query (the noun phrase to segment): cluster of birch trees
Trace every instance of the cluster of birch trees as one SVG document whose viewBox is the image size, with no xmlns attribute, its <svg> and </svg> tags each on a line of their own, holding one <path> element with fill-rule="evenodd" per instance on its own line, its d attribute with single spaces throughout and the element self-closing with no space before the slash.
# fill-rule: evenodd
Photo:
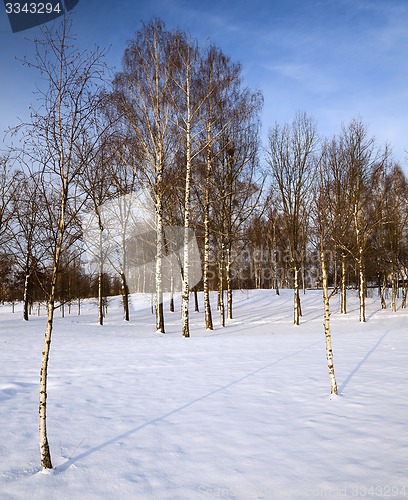
<svg viewBox="0 0 408 500">
<path fill-rule="evenodd" d="M 213 329 L 213 309 L 218 310 L 221 327 L 233 316 L 233 289 L 244 288 L 294 289 L 293 320 L 297 326 L 301 320 L 301 290 L 310 287 L 323 287 L 327 355 L 332 393 L 336 392 L 330 337 L 330 296 L 341 293 L 341 313 L 347 313 L 347 290 L 356 287 L 360 301 L 360 321 L 365 321 L 365 300 L 370 286 L 377 286 L 382 306 L 396 310 L 398 294 L 402 294 L 401 306 L 406 307 L 408 280 L 408 224 L 407 179 L 401 167 L 392 162 L 388 147 L 380 148 L 358 118 L 343 126 L 338 136 L 329 139 L 319 138 L 314 120 L 300 112 L 291 123 L 277 124 L 270 131 L 264 152 L 260 148 L 260 118 L 262 95 L 244 85 L 240 67 L 215 46 L 200 47 L 196 40 L 179 30 L 167 30 L 159 19 L 143 26 L 129 42 L 124 54 L 122 70 L 112 77 L 101 49 L 79 52 L 70 34 L 70 21 L 65 17 L 59 29 L 43 31 L 44 39 L 36 41 L 36 59 L 27 63 L 43 77 L 37 93 L 40 106 L 31 110 L 31 121 L 15 129 L 17 146 L 10 149 L 0 160 L 0 300 L 7 301 L 23 300 L 25 321 L 35 301 L 47 307 L 47 323 L 41 371 L 40 400 L 41 467 L 52 468 L 46 429 L 47 371 L 55 310 L 87 296 L 98 296 L 98 323 L 103 324 L 106 295 L 122 293 L 125 320 L 129 320 L 128 294 L 135 291 L 152 293 L 157 332 L 165 333 L 164 293 L 170 294 L 170 312 L 174 312 L 175 282 L 180 281 L 182 336 L 189 337 L 189 292 L 203 291 L 206 329 Z M 191 249 L 198 248 L 199 279 L 192 279 L 197 262 Z M 85 254 L 94 262 L 95 275 L 85 269 Z M 210 291 L 218 292 L 217 305 L 210 303 Z"/>
<path fill-rule="evenodd" d="M 341 294 L 341 312 L 347 313 L 347 289 L 355 287 L 360 293 L 360 320 L 365 322 L 365 300 L 369 287 L 377 287 L 382 306 L 397 309 L 397 297 L 402 294 L 402 308 L 407 304 L 407 220 L 406 177 L 401 167 L 392 162 L 388 149 L 379 147 L 360 119 L 342 126 L 339 136 L 322 140 L 313 119 L 301 112 L 288 124 L 277 124 L 269 132 L 265 151 L 260 151 L 260 114 L 263 96 L 243 85 L 240 66 L 229 59 L 217 46 L 202 47 L 182 31 L 168 31 L 159 19 L 144 26 L 129 43 L 123 58 L 123 69 L 111 79 L 102 51 L 80 53 L 71 43 L 66 23 L 56 38 L 45 32 L 45 40 L 37 42 L 37 60 L 28 64 L 46 75 L 49 86 L 40 91 L 41 109 L 32 111 L 32 121 L 19 128 L 23 144 L 2 157 L 0 177 L 1 301 L 24 301 L 24 319 L 28 320 L 32 307 L 50 303 L 50 285 L 54 286 L 53 299 L 64 314 L 65 307 L 84 297 L 98 296 L 98 319 L 102 325 L 107 295 L 122 293 L 125 319 L 129 319 L 128 292 L 152 292 L 157 331 L 165 333 L 163 293 L 170 293 L 170 311 L 174 311 L 175 275 L 181 283 L 183 335 L 189 336 L 188 307 L 190 292 L 203 291 L 206 329 L 214 328 L 210 290 L 218 290 L 217 308 L 221 326 L 233 315 L 233 289 L 242 288 L 294 288 L 294 324 L 299 324 L 301 316 L 301 289 L 322 286 L 320 246 L 323 241 L 328 284 Z M 149 195 L 152 214 L 149 240 L 135 240 L 129 214 L 135 214 L 129 195 Z M 98 264 L 91 274 L 84 265 L 84 214 L 91 214 L 95 229 L 93 255 Z M 117 199 L 113 223 L 122 235 L 120 258 L 110 259 L 112 235 L 101 207 Z M 129 285 L 131 245 L 143 246 L 141 261 L 151 260 L 150 273 L 142 272 Z M 197 238 L 202 279 L 191 281 L 191 234 Z M 164 269 L 174 245 L 178 246 L 176 262 L 172 262 L 170 279 Z M 170 228 L 178 228 L 176 243 Z"/>
<path fill-rule="evenodd" d="M 44 104 L 40 111 L 33 111 L 31 123 L 19 128 L 24 134 L 24 146 L 5 164 L 22 165 L 17 171 L 5 170 L 4 177 L 10 185 L 9 207 L 4 210 L 13 217 L 8 227 L 4 271 L 9 281 L 13 270 L 20 269 L 20 298 L 24 297 L 26 311 L 35 294 L 49 302 L 49 287 L 53 273 L 52 268 L 57 262 L 55 293 L 58 303 L 71 302 L 75 295 L 89 295 L 97 289 L 99 297 L 99 322 L 103 322 L 103 297 L 108 292 L 122 290 L 125 320 L 129 318 L 127 299 L 129 289 L 126 256 L 131 245 L 131 230 L 123 242 L 123 256 L 117 263 L 114 275 L 104 272 L 109 257 L 106 226 L 101 207 L 111 200 L 122 199 L 124 220 L 134 207 L 125 206 L 130 194 L 149 193 L 154 213 L 155 249 L 147 248 L 155 263 L 154 288 L 157 331 L 164 333 L 163 293 L 175 291 L 163 283 L 163 266 L 174 242 L 166 238 L 166 228 L 178 227 L 183 230 L 183 245 L 173 272 L 182 277 L 182 301 L 183 335 L 189 337 L 190 254 L 188 244 L 194 231 L 201 249 L 202 279 L 194 289 L 204 289 L 206 328 L 213 329 L 209 290 L 218 287 L 224 325 L 225 315 L 223 302 L 224 288 L 228 288 L 230 317 L 232 313 L 232 250 L 235 243 L 242 245 L 240 235 L 257 207 L 261 194 L 262 178 L 258 165 L 261 94 L 243 86 L 240 64 L 233 63 L 217 46 L 199 47 L 196 41 L 180 31 L 167 31 L 161 21 L 157 20 L 143 27 L 129 44 L 123 58 L 123 70 L 108 83 L 101 52 L 81 54 L 69 45 L 66 32 L 37 44 L 37 62 L 31 64 L 47 75 L 50 85 L 41 96 Z M 91 278 L 84 274 L 80 255 L 84 251 L 81 214 L 93 212 L 100 243 L 92 250 L 99 258 L 99 272 L 92 287 Z M 3 299 L 13 300 L 13 286 L 4 286 Z M 143 291 L 150 276 L 139 280 L 136 291 Z M 116 222 L 124 228 L 125 224 L 118 215 Z M 12 204 L 19 205 L 20 219 Z M 20 189 L 23 179 L 27 196 Z M 58 246 L 58 263 L 54 255 Z"/>
</svg>

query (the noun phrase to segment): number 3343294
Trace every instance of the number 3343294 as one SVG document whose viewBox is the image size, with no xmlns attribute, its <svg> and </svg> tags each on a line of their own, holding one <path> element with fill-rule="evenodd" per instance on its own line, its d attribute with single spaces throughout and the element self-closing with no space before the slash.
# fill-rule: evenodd
<svg viewBox="0 0 408 500">
<path fill-rule="evenodd" d="M 49 3 L 38 3 L 34 2 L 28 3 L 22 3 L 17 2 L 13 3 L 6 3 L 6 14 L 42 14 L 61 13 L 62 9 L 59 2 L 55 4 Z"/>
</svg>

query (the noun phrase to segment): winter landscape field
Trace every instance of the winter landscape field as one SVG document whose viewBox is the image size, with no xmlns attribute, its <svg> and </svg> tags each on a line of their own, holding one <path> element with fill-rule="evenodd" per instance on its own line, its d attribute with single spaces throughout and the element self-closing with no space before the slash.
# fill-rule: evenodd
<svg viewBox="0 0 408 500">
<path fill-rule="evenodd" d="M 166 313 L 167 334 L 156 334 L 150 304 L 145 295 L 132 295 L 131 322 L 122 322 L 120 300 L 111 297 L 105 326 L 97 326 L 96 305 L 85 303 L 80 316 L 72 313 L 56 320 L 49 367 L 48 432 L 54 469 L 41 472 L 38 438 L 38 383 L 46 315 L 22 321 L 19 309 L 13 314 L 8 303 L 0 307 L 1 372 L 0 377 L 0 499 L 174 499 L 227 498 L 246 499 L 375 497 L 408 498 L 408 434 L 406 430 L 408 411 L 408 312 L 381 310 L 376 296 L 367 300 L 367 324 L 358 323 L 358 298 L 349 298 L 349 314 L 340 316 L 338 295 L 331 299 L 333 348 L 339 396 L 331 398 L 325 353 L 321 291 L 308 291 L 302 298 L 303 315 L 300 327 L 293 326 L 292 292 L 283 290 L 279 297 L 271 290 L 235 291 L 235 319 L 209 333 L 203 327 L 203 313 L 191 313 L 191 338 L 182 338 L 179 313 Z"/>
</svg>

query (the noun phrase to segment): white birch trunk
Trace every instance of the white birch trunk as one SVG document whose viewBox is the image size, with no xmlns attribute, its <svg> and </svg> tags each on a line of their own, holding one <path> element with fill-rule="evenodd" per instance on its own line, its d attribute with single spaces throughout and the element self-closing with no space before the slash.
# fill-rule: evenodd
<svg viewBox="0 0 408 500">
<path fill-rule="evenodd" d="M 182 334 L 185 338 L 190 336 L 189 329 L 189 285 L 188 281 L 189 277 L 189 271 L 188 238 L 188 229 L 189 228 L 185 227 L 184 234 L 184 241 L 183 264 L 183 272 L 182 295 Z M 186 224 L 186 215 L 187 215 L 185 211 L 185 226 Z"/>
<path fill-rule="evenodd" d="M 384 271 L 383 281 L 380 292 L 380 296 L 381 306 L 382 309 L 386 309 L 387 307 L 385 293 L 386 295 L 387 285 L 386 273 Z"/>
<path fill-rule="evenodd" d="M 39 405 L 39 431 L 40 443 L 41 465 L 43 469 L 52 469 L 52 463 L 47 434 L 47 389 L 48 367 L 52 336 L 55 305 L 55 295 L 63 241 L 65 230 L 65 213 L 67 192 L 63 186 L 62 194 L 61 209 L 56 246 L 55 247 L 53 268 L 48 299 L 47 322 L 40 374 Z"/>
<path fill-rule="evenodd" d="M 163 252 L 163 232 L 162 209 L 162 201 L 160 198 L 158 205 L 156 216 L 156 271 L 155 275 L 156 281 L 156 331 L 159 333 L 165 333 L 164 323 L 163 302 L 162 272 Z"/>
<path fill-rule="evenodd" d="M 299 326 L 300 322 L 301 311 L 300 308 L 299 284 L 299 270 L 297 264 L 295 264 L 294 267 L 294 324 Z"/>
<path fill-rule="evenodd" d="M 328 370 L 330 381 L 330 394 L 338 394 L 337 386 L 334 369 L 333 355 L 331 339 L 330 318 L 330 304 L 329 302 L 330 298 L 328 288 L 327 272 L 324 251 L 321 247 L 320 251 L 320 255 L 322 274 L 323 299 L 324 305 L 324 328 L 326 344 L 326 355 L 328 366 Z"/>
<path fill-rule="evenodd" d="M 212 167 L 211 156 L 211 128 L 209 124 L 207 128 L 207 163 L 205 187 L 204 226 L 204 244 L 203 267 L 203 288 L 204 300 L 205 322 L 205 326 L 207 330 L 213 330 L 213 325 L 209 289 L 209 250 L 210 228 L 210 179 Z"/>
<path fill-rule="evenodd" d="M 359 260 L 358 258 L 359 280 L 359 318 L 360 322 L 366 322 L 365 309 L 365 290 L 366 284 L 365 280 L 364 259 L 363 261 L 362 251 L 360 251 Z"/>
<path fill-rule="evenodd" d="M 227 248 L 226 277 L 227 283 L 227 314 L 229 319 L 233 319 L 233 295 L 231 275 L 231 250 L 229 246 Z"/>
<path fill-rule="evenodd" d="M 26 321 L 30 320 L 29 319 L 29 302 L 28 291 L 30 274 L 26 271 L 24 287 L 23 308 L 23 319 Z"/>
<path fill-rule="evenodd" d="M 393 312 L 397 312 L 397 304 L 398 284 L 398 279 L 397 275 L 394 270 L 392 273 L 392 281 L 391 300 L 391 308 Z"/>
<path fill-rule="evenodd" d="M 403 285 L 402 292 L 401 309 L 406 309 L 407 299 L 407 288 L 405 284 L 405 282 Z"/>
<path fill-rule="evenodd" d="M 47 389 L 48 366 L 52 335 L 54 310 L 54 299 L 50 298 L 48 305 L 47 322 L 45 337 L 44 347 L 42 355 L 42 360 L 40 372 L 39 410 L 39 421 L 40 443 L 41 465 L 43 469 L 53 469 L 47 434 L 46 409 Z M 54 269 L 53 274 L 55 273 L 56 267 L 54 263 Z M 52 295 L 56 294 L 54 289 L 51 294 Z"/>
<path fill-rule="evenodd" d="M 225 327 L 225 315 L 224 294 L 223 280 L 224 270 L 224 262 L 223 257 L 224 253 L 222 252 L 221 258 L 219 264 L 219 284 L 218 297 L 219 301 L 220 321 L 220 325 L 221 327 Z"/>
<path fill-rule="evenodd" d="M 278 254 L 276 238 L 276 226 L 274 222 L 273 227 L 273 248 L 272 253 L 273 257 L 274 279 L 274 286 L 276 295 L 280 295 L 279 288 L 279 281 L 278 260 Z"/>
<path fill-rule="evenodd" d="M 356 203 L 354 206 L 354 220 L 356 239 L 356 243 L 358 254 L 357 265 L 358 263 L 359 281 L 359 318 L 360 322 L 366 322 L 365 313 L 365 274 L 363 253 L 363 249 L 360 234 L 358 219 L 358 208 Z"/>
<path fill-rule="evenodd" d="M 346 314 L 347 312 L 347 291 L 346 270 L 346 255 L 342 253 L 341 266 L 341 314 Z"/>
<path fill-rule="evenodd" d="M 185 338 L 190 336 L 189 329 L 189 250 L 188 246 L 189 242 L 190 210 L 190 189 L 192 169 L 191 160 L 191 137 L 190 94 L 190 86 L 189 77 L 187 73 L 186 84 L 187 115 L 186 122 L 186 172 L 185 189 L 184 212 L 184 241 L 183 264 L 182 304 L 182 334 Z"/>
</svg>

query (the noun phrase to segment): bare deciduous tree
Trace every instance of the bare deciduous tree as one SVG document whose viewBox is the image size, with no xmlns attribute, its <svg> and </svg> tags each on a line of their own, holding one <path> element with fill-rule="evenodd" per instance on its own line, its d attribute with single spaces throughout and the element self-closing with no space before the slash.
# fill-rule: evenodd
<svg viewBox="0 0 408 500">
<path fill-rule="evenodd" d="M 267 161 L 269 165 L 272 184 L 276 190 L 285 226 L 286 237 L 288 241 L 293 278 L 294 298 L 294 324 L 299 325 L 301 313 L 299 290 L 300 286 L 300 266 L 302 251 L 305 245 L 305 236 L 304 227 L 308 220 L 308 212 L 310 201 L 310 191 L 315 175 L 315 164 L 314 159 L 317 142 L 316 128 L 313 120 L 303 113 L 299 113 L 291 124 L 280 125 L 276 124 L 269 134 L 269 142 L 267 154 Z"/>
<path fill-rule="evenodd" d="M 32 109 L 30 123 L 23 125 L 26 135 L 24 154 L 41 173 L 42 181 L 51 186 L 57 205 L 55 216 L 55 224 L 52 229 L 54 236 L 51 244 L 52 256 L 52 268 L 47 295 L 48 303 L 47 322 L 40 376 L 40 399 L 39 404 L 41 465 L 43 469 L 53 468 L 47 434 L 46 420 L 48 367 L 53 329 L 56 294 L 60 268 L 64 252 L 70 239 L 69 228 L 79 209 L 78 202 L 82 199 L 78 194 L 78 180 L 84 168 L 86 159 L 80 150 L 82 137 L 91 125 L 95 115 L 94 111 L 100 106 L 100 91 L 101 83 L 106 67 L 103 61 L 104 53 L 99 48 L 91 52 L 80 52 L 75 48 L 70 33 L 71 23 L 68 17 L 64 17 L 62 23 L 42 30 L 43 39 L 35 39 L 36 50 L 35 61 L 25 63 L 40 73 L 45 83 L 44 89 L 40 88 L 38 98 L 42 105 L 37 109 Z"/>
<path fill-rule="evenodd" d="M 156 298 L 156 330 L 161 333 L 165 333 L 163 306 L 163 283 L 162 272 L 165 246 L 163 236 L 163 201 L 165 186 L 163 181 L 166 169 L 171 162 L 175 153 L 174 142 L 174 108 L 170 96 L 173 83 L 172 74 L 172 65 L 169 54 L 172 35 L 165 30 L 164 24 L 158 19 L 143 27 L 129 43 L 123 58 L 123 71 L 117 74 L 114 81 L 114 100 L 117 111 L 123 118 L 124 137 L 120 160 L 134 170 L 142 185 L 150 192 L 154 202 L 156 214 L 156 274 L 155 278 Z"/>
</svg>

